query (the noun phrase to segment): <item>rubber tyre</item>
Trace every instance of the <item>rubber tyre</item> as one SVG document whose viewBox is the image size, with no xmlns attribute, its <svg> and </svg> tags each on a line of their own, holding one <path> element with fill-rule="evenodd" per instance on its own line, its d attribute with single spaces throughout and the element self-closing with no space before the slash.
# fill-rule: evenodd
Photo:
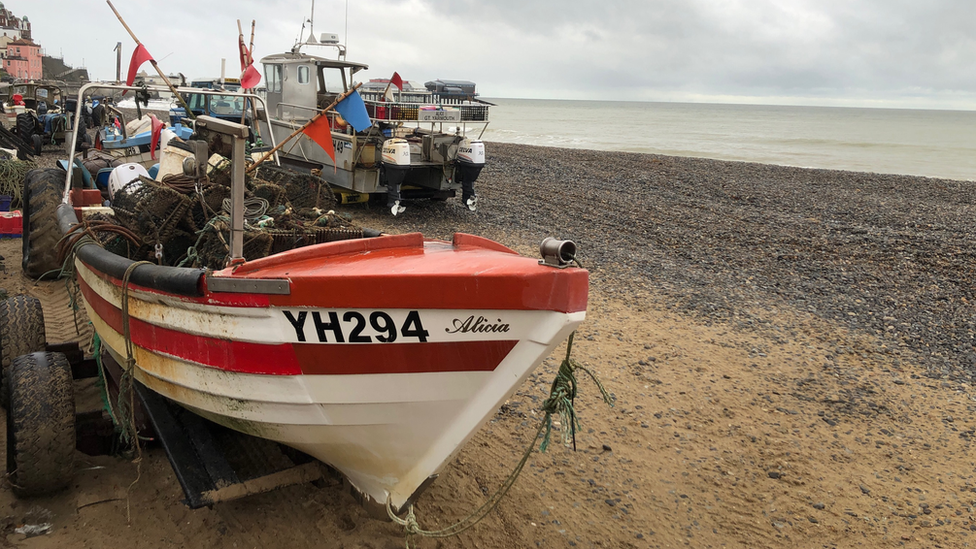
<svg viewBox="0 0 976 549">
<path fill-rule="evenodd" d="M 7 417 L 7 464 L 8 480 L 17 497 L 33 497 L 61 490 L 71 482 L 74 470 L 74 453 L 76 445 L 74 400 L 73 396 L 71 366 L 63 353 L 41 353 L 18 356 L 8 372 L 10 407 Z"/>
<path fill-rule="evenodd" d="M 30 296 L 18 295 L 0 302 L 0 367 L 5 375 L 16 357 L 27 354 L 46 350 L 46 337 L 43 313 L 40 301 Z M 4 409 L 9 409 L 7 396 L 6 375 L 1 376 L 0 403 Z"/>
<path fill-rule="evenodd" d="M 25 275 L 34 279 L 47 278 L 58 278 L 61 267 L 57 258 L 57 245 L 61 235 L 58 224 L 56 211 L 63 196 L 66 172 L 55 168 L 31 170 L 26 176 L 23 197 L 22 268 Z"/>
<path fill-rule="evenodd" d="M 35 134 L 31 137 L 35 155 L 40 156 L 43 151 L 43 140 L 42 136 L 38 134 Z"/>
<path fill-rule="evenodd" d="M 17 115 L 16 120 L 17 133 L 22 140 L 30 144 L 35 133 L 36 127 L 37 124 L 33 114 L 29 112 L 25 112 Z"/>
</svg>

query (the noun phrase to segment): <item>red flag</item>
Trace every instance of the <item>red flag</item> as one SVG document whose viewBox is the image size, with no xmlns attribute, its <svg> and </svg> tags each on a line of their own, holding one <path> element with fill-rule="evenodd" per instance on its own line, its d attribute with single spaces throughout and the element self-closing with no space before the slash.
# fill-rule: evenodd
<svg viewBox="0 0 976 549">
<path fill-rule="evenodd" d="M 246 67 L 240 79 L 241 83 L 241 87 L 245 89 L 245 90 L 255 88 L 261 80 L 261 73 L 251 64 Z"/>
<path fill-rule="evenodd" d="M 142 44 L 139 44 L 132 54 L 127 78 L 126 85 L 131 86 L 139 68 L 144 62 L 153 60 L 152 56 L 151 56 Z"/>
<path fill-rule="evenodd" d="M 332 160 L 334 165 L 336 164 L 334 147 L 329 126 L 328 116 L 324 115 L 319 117 L 316 121 L 310 124 L 303 129 L 303 133 L 318 144 L 329 156 Z"/>
<path fill-rule="evenodd" d="M 402 86 L 403 82 L 401 78 L 397 72 L 394 72 L 394 73 L 391 79 L 391 83 L 397 87 L 398 89 L 402 91 Z"/>
<path fill-rule="evenodd" d="M 166 125 L 154 115 L 150 113 L 151 123 L 151 143 L 150 147 L 151 159 L 155 160 L 156 156 L 155 152 L 160 140 L 161 132 Z"/>
</svg>

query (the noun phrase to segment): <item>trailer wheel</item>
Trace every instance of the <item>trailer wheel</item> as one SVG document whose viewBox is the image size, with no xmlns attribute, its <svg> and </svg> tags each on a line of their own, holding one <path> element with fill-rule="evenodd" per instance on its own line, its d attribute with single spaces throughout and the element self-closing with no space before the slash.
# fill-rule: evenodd
<svg viewBox="0 0 976 549">
<path fill-rule="evenodd" d="M 45 350 L 46 346 L 45 328 L 42 307 L 40 301 L 35 298 L 24 295 L 17 295 L 0 302 L 0 366 L 4 373 L 10 368 L 14 360 L 19 356 Z M 3 387 L 0 391 L 0 405 L 8 410 L 8 402 L 6 386 L 6 374 L 2 378 Z"/>
<path fill-rule="evenodd" d="M 71 368 L 65 354 L 40 352 L 17 357 L 8 372 L 10 409 L 7 415 L 7 473 L 13 492 L 20 497 L 32 497 L 57 491 L 67 486 L 73 477 L 73 460 L 76 443 L 74 405 Z"/>
<path fill-rule="evenodd" d="M 31 170 L 26 177 L 23 195 L 22 269 L 27 276 L 36 279 L 44 277 L 57 278 L 61 267 L 57 259 L 57 245 L 60 238 L 56 210 L 61 202 L 66 176 L 65 172 L 55 168 Z"/>
</svg>

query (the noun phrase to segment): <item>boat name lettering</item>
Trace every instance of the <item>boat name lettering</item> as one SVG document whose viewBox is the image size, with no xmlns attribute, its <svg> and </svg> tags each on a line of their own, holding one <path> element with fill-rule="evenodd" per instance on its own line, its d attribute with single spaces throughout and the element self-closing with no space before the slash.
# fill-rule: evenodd
<svg viewBox="0 0 976 549">
<path fill-rule="evenodd" d="M 429 332 L 424 328 L 419 312 L 415 310 L 409 311 L 400 327 L 389 313 L 382 311 L 363 312 L 355 311 L 346 311 L 341 313 L 337 311 L 310 311 L 298 311 L 297 314 L 283 309 L 283 314 L 295 331 L 298 342 L 307 342 L 306 327 L 309 316 L 314 336 L 312 340 L 321 343 L 371 343 L 375 341 L 381 343 L 394 343 L 398 338 L 426 342 Z"/>
<path fill-rule="evenodd" d="M 505 333 L 510 331 L 510 327 L 508 323 L 503 323 L 501 319 L 497 319 L 497 323 L 492 323 L 486 318 L 482 316 L 478 316 L 476 320 L 473 315 L 463 320 L 454 318 L 453 323 L 454 329 L 449 328 L 445 328 L 446 333 Z"/>
<path fill-rule="evenodd" d="M 351 143 L 337 139 L 333 139 L 333 144 L 335 152 L 339 154 L 343 153 L 347 147 L 351 147 Z"/>
<path fill-rule="evenodd" d="M 461 117 L 460 111 L 427 111 L 421 110 L 418 114 L 418 121 L 435 122 L 439 122 L 460 121 Z"/>
</svg>

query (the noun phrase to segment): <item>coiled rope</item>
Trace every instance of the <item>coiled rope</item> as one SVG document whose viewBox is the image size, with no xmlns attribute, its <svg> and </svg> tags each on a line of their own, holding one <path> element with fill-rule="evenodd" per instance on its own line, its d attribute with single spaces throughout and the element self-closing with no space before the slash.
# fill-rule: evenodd
<svg viewBox="0 0 976 549">
<path fill-rule="evenodd" d="M 269 207 L 269 202 L 263 198 L 248 198 L 244 200 L 244 218 L 249 221 L 254 221 L 265 215 Z M 225 198 L 222 202 L 222 209 L 229 216 L 233 209 L 231 198 Z"/>
<path fill-rule="evenodd" d="M 405 548 L 411 549 L 411 541 L 414 535 L 430 538 L 443 538 L 455 536 L 473 527 L 497 506 L 515 482 L 528 460 L 540 435 L 546 430 L 538 451 L 545 452 L 548 448 L 551 436 L 553 415 L 559 415 L 563 427 L 563 442 L 568 445 L 571 441 L 575 451 L 575 434 L 580 425 L 574 406 L 574 400 L 577 394 L 578 384 L 575 373 L 578 369 L 588 374 L 598 387 L 606 404 L 613 408 L 614 400 L 593 372 L 579 364 L 571 355 L 575 331 L 568 338 L 566 357 L 562 362 L 551 387 L 550 395 L 543 404 L 542 409 L 544 416 L 534 436 L 527 446 L 520 461 L 499 489 L 480 507 L 467 517 L 448 527 L 438 530 L 424 530 L 419 525 L 412 504 L 408 507 L 406 518 L 402 519 L 396 515 L 389 497 L 386 505 L 389 519 L 405 528 Z"/>
</svg>

